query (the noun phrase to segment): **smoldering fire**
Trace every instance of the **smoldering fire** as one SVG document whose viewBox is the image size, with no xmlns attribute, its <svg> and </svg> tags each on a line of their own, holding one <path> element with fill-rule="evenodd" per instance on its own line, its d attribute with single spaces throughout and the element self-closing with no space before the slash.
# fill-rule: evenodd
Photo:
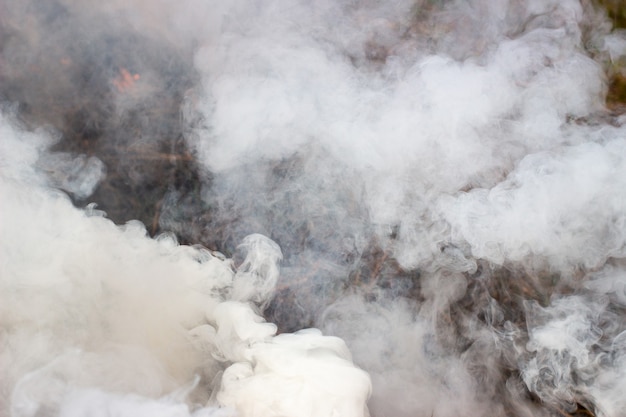
<svg viewBox="0 0 626 417">
<path fill-rule="evenodd" d="M 626 118 L 606 108 L 607 75 L 622 70 L 626 38 L 592 2 L 569 0 L 254 1 L 183 0 L 142 1 L 6 0 L 0 4 L 0 170 L 2 201 L 0 223 L 0 415 L 14 417 L 107 415 L 208 416 L 554 416 L 571 415 L 622 416 L 626 407 L 626 299 Z"/>
</svg>

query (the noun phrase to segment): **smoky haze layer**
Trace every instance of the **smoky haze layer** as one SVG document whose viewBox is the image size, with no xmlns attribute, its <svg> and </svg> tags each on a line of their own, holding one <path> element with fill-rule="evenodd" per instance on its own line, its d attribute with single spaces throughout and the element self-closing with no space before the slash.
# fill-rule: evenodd
<svg viewBox="0 0 626 417">
<path fill-rule="evenodd" d="M 43 163 L 58 187 L 68 192 L 78 204 L 85 205 L 89 196 L 119 224 L 137 218 L 148 226 L 152 233 L 158 232 L 155 222 L 155 208 L 163 198 L 170 184 L 185 191 L 196 178 L 192 168 L 193 164 L 184 147 L 180 119 L 180 104 L 186 91 L 193 83 L 194 74 L 189 63 L 191 59 L 191 39 L 184 48 L 180 39 L 160 33 L 157 26 L 163 23 L 158 17 L 166 13 L 172 20 L 167 27 L 175 26 L 176 13 L 156 8 L 149 12 L 147 8 L 138 3 L 131 8 L 112 3 L 53 1 L 44 3 L 4 1 L 1 22 L 0 47 L 2 51 L 0 97 L 18 107 L 20 118 L 33 127 L 43 126 L 59 139 L 53 149 L 69 154 Z M 127 196 L 141 195 L 141 202 Z M 81 178 L 85 184 L 76 184 L 76 178 Z"/>
<path fill-rule="evenodd" d="M 373 416 L 547 416 L 590 412 L 599 416 L 619 416 L 625 406 L 624 287 L 626 131 L 624 119 L 605 110 L 606 72 L 626 57 L 626 40 L 590 2 L 517 0 L 415 1 L 291 1 L 79 2 L 60 0 L 46 4 L 8 1 L 2 7 L 2 94 L 29 128 L 44 126 L 34 138 L 51 137 L 58 144 L 43 148 L 37 158 L 11 153 L 47 187 L 63 189 L 81 206 L 93 200 L 119 224 L 138 217 L 152 234 L 169 230 L 185 242 L 199 243 L 232 256 L 239 272 L 217 288 L 219 309 L 184 329 L 203 342 L 190 347 L 172 331 L 157 337 L 144 331 L 150 349 L 172 382 L 144 394 L 131 384 L 120 390 L 159 400 L 154 404 L 133 397 L 115 404 L 123 410 L 152 406 L 170 416 L 164 396 L 178 389 L 176 404 L 212 413 L 206 406 L 226 405 L 245 415 L 293 415 L 362 413 L 368 385 L 351 366 L 343 346 L 335 339 L 306 343 L 316 332 L 300 334 L 306 348 L 291 349 L 291 335 L 273 337 L 275 329 L 265 322 L 248 336 L 278 342 L 260 345 L 253 355 L 241 351 L 244 337 L 233 322 L 258 323 L 260 313 L 284 332 L 312 326 L 344 339 L 356 364 L 370 373 L 373 386 L 368 408 Z M 72 290 L 75 285 L 98 286 L 75 278 L 62 296 L 113 330 L 104 336 L 87 331 L 81 343 L 62 337 L 63 346 L 101 345 L 135 310 L 123 308 L 113 321 L 100 311 L 90 312 L 88 298 Z M 42 382 L 68 363 L 96 364 L 132 360 L 116 350 L 92 358 L 34 353 Z M 259 266 L 237 245 L 256 232 L 279 244 L 283 263 L 278 277 L 275 260 Z M 148 301 L 133 327 L 142 328 L 155 317 L 174 328 L 187 320 L 175 307 L 186 302 L 165 290 L 154 297 L 174 308 L 158 313 Z M 94 372 L 103 392 L 84 391 L 68 393 L 75 414 L 90 401 L 113 402 L 104 376 Z M 333 378 L 344 370 L 354 377 L 356 391 L 334 398 Z M 18 399 L 39 387 L 15 376 L 7 389 Z M 151 256 L 137 256 L 128 251 L 147 276 L 156 275 Z M 56 237 L 43 219 L 29 231 Z M 82 222 L 69 208 L 59 214 L 69 225 Z M 262 385 L 269 380 L 278 400 L 268 402 Z M 283 376 L 306 381 L 300 391 L 284 382 Z M 56 396 L 48 393 L 54 412 L 65 409 Z M 16 324 L 21 313 L 11 306 L 6 316 Z M 95 241 L 104 248 L 119 243 L 113 238 Z M 330 408 L 310 401 L 328 395 Z M 54 335 L 60 331 L 56 323 L 42 325 Z M 40 293 L 47 304 L 61 296 Z M 184 349 L 201 349 L 198 361 Z M 6 288 L 17 290 L 12 271 Z M 330 365 L 307 362 L 313 356 Z M 139 292 L 122 299 L 139 300 Z M 188 356 L 188 364 L 171 359 Z M 21 338 L 29 346 L 32 333 Z M 15 137 L 22 127 L 7 131 Z"/>
</svg>

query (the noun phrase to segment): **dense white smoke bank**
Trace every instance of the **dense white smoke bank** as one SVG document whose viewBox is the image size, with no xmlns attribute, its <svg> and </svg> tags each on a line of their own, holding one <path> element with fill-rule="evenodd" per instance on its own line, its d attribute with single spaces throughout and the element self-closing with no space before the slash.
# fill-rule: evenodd
<svg viewBox="0 0 626 417">
<path fill-rule="evenodd" d="M 15 417 L 46 415 L 77 416 L 92 415 L 211 416 L 215 415 L 268 416 L 364 416 L 370 383 L 367 374 L 353 366 L 350 354 L 342 340 L 312 330 L 276 336 L 276 326 L 263 320 L 259 313 L 276 283 L 281 252 L 275 243 L 260 235 L 251 235 L 241 243 L 246 258 L 235 270 L 232 262 L 201 248 L 179 246 L 172 236 L 164 235 L 155 240 L 147 238 L 144 226 L 134 222 L 119 228 L 93 208 L 82 210 L 73 207 L 67 196 L 49 187 L 37 164 L 50 141 L 44 133 L 23 133 L 4 116 L 0 121 L 2 223 L 2 269 L 0 284 L 0 365 L 2 381 L 0 414 Z"/>
<path fill-rule="evenodd" d="M 50 151 L 49 133 L 30 133 L 2 120 L 2 255 L 4 259 L 0 288 L 2 412 L 14 416 L 99 414 L 118 415 L 366 416 L 370 379 L 351 362 L 368 372 L 373 386 L 368 410 L 374 416 L 548 416 L 591 412 L 602 417 L 623 415 L 625 383 L 626 279 L 626 120 L 605 110 L 606 70 L 626 57 L 626 36 L 611 30 L 605 17 L 586 0 L 235 1 L 83 2 L 60 0 L 53 12 L 26 2 L 8 2 L 7 23 L 36 13 L 21 26 L 12 22 L 0 64 L 31 118 L 67 131 L 66 112 L 83 119 L 72 107 L 86 94 L 107 92 L 84 108 L 87 142 L 97 131 L 131 180 L 142 184 L 152 174 L 150 164 L 135 166 L 126 154 L 135 148 L 161 153 L 161 136 L 180 135 L 198 166 L 198 204 L 174 186 L 166 190 L 152 226 L 198 241 L 206 239 L 234 259 L 197 247 L 179 246 L 170 234 L 151 240 L 137 221 L 117 227 L 93 207 L 77 210 L 57 188 L 86 203 L 112 168 L 96 156 Z M 74 82 L 67 55 L 89 69 L 84 92 Z M 167 123 L 150 113 L 153 106 L 176 99 Z M 50 80 L 22 77 L 22 68 L 49 67 Z M 283 331 L 315 326 L 333 337 L 311 330 L 282 334 L 262 317 L 275 318 Z M 62 104 L 47 110 L 50 96 Z M 284 267 L 277 274 L 282 250 Z"/>
</svg>

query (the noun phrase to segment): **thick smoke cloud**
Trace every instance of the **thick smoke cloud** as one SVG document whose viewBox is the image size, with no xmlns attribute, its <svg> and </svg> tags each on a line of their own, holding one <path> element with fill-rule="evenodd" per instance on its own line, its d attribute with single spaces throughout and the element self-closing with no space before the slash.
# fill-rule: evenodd
<svg viewBox="0 0 626 417">
<path fill-rule="evenodd" d="M 481 0 L 421 1 L 289 1 L 79 2 L 60 0 L 46 4 L 10 1 L 2 6 L 1 93 L 23 125 L 6 115 L 2 121 L 3 211 L 3 266 L 1 306 L 4 413 L 11 416 L 108 414 L 340 416 L 548 416 L 589 412 L 608 417 L 622 414 L 625 377 L 624 341 L 626 129 L 623 118 L 606 110 L 607 77 L 626 57 L 624 34 L 612 29 L 604 14 L 587 1 Z M 116 226 L 93 206 L 76 210 L 61 189 L 81 208 L 93 200 L 122 226 Z M 179 246 L 175 238 L 209 247 Z M 138 194 L 151 209 L 134 205 Z M 167 232 L 154 240 L 146 233 Z"/>
<path fill-rule="evenodd" d="M 604 87 L 601 68 L 582 51 L 582 7 L 575 1 L 541 6 L 528 3 L 520 15 L 506 16 L 515 10 L 503 6 L 499 17 L 489 8 L 454 10 L 452 4 L 437 17 L 446 21 L 454 13 L 468 13 L 465 19 L 478 20 L 472 24 L 487 28 L 485 38 L 472 40 L 485 47 L 468 45 L 470 57 L 462 61 L 453 59 L 457 36 L 470 42 L 476 30 L 460 25 L 452 35 L 431 36 L 444 53 L 421 49 L 420 38 L 410 33 L 418 23 L 410 19 L 412 3 L 379 14 L 378 6 L 318 5 L 270 3 L 254 12 L 253 24 L 239 25 L 253 11 L 233 9 L 223 21 L 221 37 L 200 49 L 195 66 L 204 76 L 204 101 L 199 107 L 205 125 L 194 142 L 206 166 L 219 177 L 217 197 L 208 192 L 208 201 L 227 202 L 242 212 L 243 222 L 256 220 L 267 233 L 284 233 L 269 215 L 256 215 L 249 211 L 263 212 L 267 206 L 291 220 L 294 232 L 319 211 L 316 206 L 333 200 L 332 210 L 320 223 L 322 230 L 329 222 L 347 238 L 357 242 L 355 250 L 360 253 L 369 227 L 379 225 L 378 238 L 386 241 L 395 227 L 394 255 L 404 267 L 415 268 L 431 262 L 456 225 L 439 203 L 442 197 L 473 189 L 489 189 L 503 180 L 526 155 L 586 141 L 563 130 L 566 119 L 581 117 L 600 110 Z M 277 164 L 263 162 L 302 158 L 287 185 L 273 172 Z M 350 211 L 351 201 L 342 202 L 340 196 L 366 205 L 366 213 Z M 312 213 L 289 216 L 292 206 L 313 207 Z M 366 59 L 372 48 L 386 51 L 384 57 Z M 495 18 L 513 21 L 505 29 L 490 22 Z M 275 10 L 287 10 L 295 16 L 286 20 Z M 337 241 L 329 252 L 338 253 L 345 249 Z M 353 220 L 345 227 L 339 227 L 347 213 Z M 306 24 L 296 18 L 302 14 L 311 15 Z M 353 196 L 342 188 L 344 183 L 350 183 Z M 412 59 L 396 54 L 408 49 Z M 346 41 L 361 37 L 355 45 L 346 45 Z M 390 45 L 371 45 L 381 39 Z M 258 196 L 269 196 L 268 205 Z M 262 178 L 259 184 L 246 178 Z"/>
<path fill-rule="evenodd" d="M 144 226 L 134 221 L 119 228 L 93 207 L 82 210 L 73 207 L 66 195 L 52 189 L 35 165 L 51 140 L 42 134 L 22 133 L 10 118 L 1 118 L 2 153 L 1 168 L 3 212 L 2 253 L 0 360 L 2 367 L 1 415 L 13 416 L 144 415 L 182 416 L 235 415 L 330 415 L 365 415 L 369 389 L 369 376 L 353 366 L 350 354 L 342 339 L 323 336 L 317 331 L 276 336 L 276 325 L 264 321 L 259 312 L 276 283 L 281 252 L 277 245 L 261 235 L 249 235 L 240 246 L 246 258 L 236 269 L 231 261 L 204 249 L 179 246 L 173 236 L 163 234 L 155 240 L 147 238 Z M 281 390 L 289 388 L 298 393 L 298 403 L 286 399 Z"/>
</svg>

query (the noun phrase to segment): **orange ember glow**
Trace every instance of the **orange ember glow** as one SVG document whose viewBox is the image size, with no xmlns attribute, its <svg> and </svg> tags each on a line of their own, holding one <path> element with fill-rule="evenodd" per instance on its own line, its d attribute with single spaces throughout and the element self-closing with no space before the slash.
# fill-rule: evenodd
<svg viewBox="0 0 626 417">
<path fill-rule="evenodd" d="M 121 68 L 117 77 L 113 80 L 113 84 L 119 92 L 126 92 L 130 90 L 134 87 L 136 81 L 140 80 L 140 74 L 131 74 L 126 68 Z"/>
</svg>

